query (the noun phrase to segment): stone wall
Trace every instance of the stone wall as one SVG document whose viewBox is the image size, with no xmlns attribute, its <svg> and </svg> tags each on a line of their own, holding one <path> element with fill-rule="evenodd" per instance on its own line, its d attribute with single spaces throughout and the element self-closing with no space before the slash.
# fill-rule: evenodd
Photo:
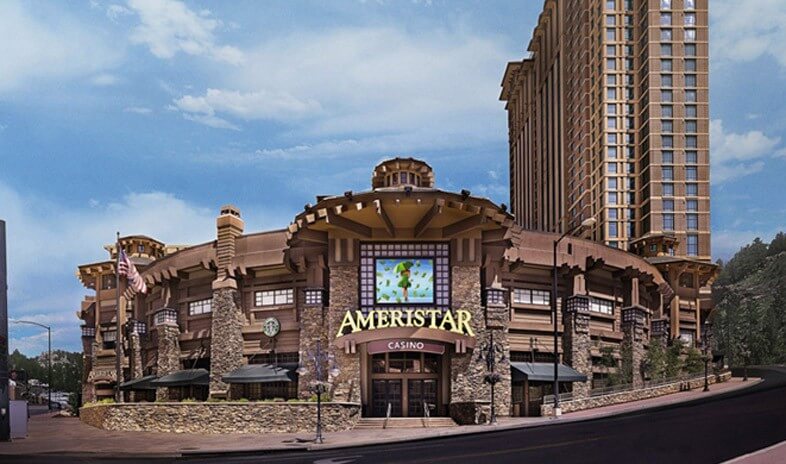
<svg viewBox="0 0 786 464">
<path fill-rule="evenodd" d="M 317 341 L 321 341 L 323 350 L 329 351 L 328 339 L 328 335 L 325 328 L 327 320 L 326 317 L 326 308 L 321 305 L 316 305 L 312 306 L 305 306 L 300 309 L 300 317 L 299 324 L 300 328 L 299 341 L 299 358 L 301 363 L 305 368 L 305 373 L 299 374 L 298 385 L 298 396 L 302 399 L 307 399 L 314 393 L 311 387 L 311 383 L 314 379 L 315 365 L 313 357 L 316 347 Z"/>
<path fill-rule="evenodd" d="M 455 353 L 451 354 L 451 388 L 450 415 L 458 424 L 479 424 L 489 421 L 491 392 L 490 385 L 484 382 L 487 371 L 486 362 L 477 358 L 477 349 L 463 354 Z M 489 330 L 486 326 L 486 317 L 481 300 L 481 285 L 480 266 L 453 266 L 451 278 L 452 290 L 452 307 L 454 311 L 466 310 L 472 313 L 472 322 L 478 346 L 489 341 Z M 496 370 L 501 376 L 501 380 L 495 387 L 495 411 L 498 416 L 510 416 L 511 400 L 511 379 L 509 357 L 504 360 L 496 365 Z M 495 321 L 491 325 L 501 325 L 502 329 L 494 329 L 494 341 L 503 346 L 505 353 L 509 352 L 507 320 Z M 492 318 L 499 317 L 497 312 Z"/>
<path fill-rule="evenodd" d="M 344 265 L 330 267 L 330 287 L 329 296 L 330 302 L 328 312 L 328 336 L 331 344 L 329 348 L 334 358 L 340 374 L 333 381 L 333 399 L 337 401 L 343 401 L 355 403 L 359 403 L 361 398 L 360 359 L 359 353 L 348 354 L 342 349 L 336 348 L 333 343 L 346 311 L 356 311 L 359 305 L 358 298 L 358 284 L 359 270 L 357 265 Z"/>
<path fill-rule="evenodd" d="M 624 403 L 662 396 L 682 391 L 685 382 L 675 382 L 654 387 L 626 391 L 600 396 L 561 402 L 560 405 L 563 413 L 567 413 Z M 731 372 L 727 372 L 717 375 L 709 375 L 709 382 L 711 384 L 728 381 L 731 377 Z M 704 377 L 698 377 L 688 381 L 691 389 L 703 388 L 704 382 Z M 549 416 L 553 415 L 553 404 L 545 404 L 541 406 L 541 416 Z"/>
<path fill-rule="evenodd" d="M 562 319 L 564 326 L 562 337 L 564 361 L 575 370 L 588 377 L 586 382 L 573 382 L 572 390 L 574 397 L 579 398 L 587 397 L 591 388 L 592 380 L 591 341 L 589 327 L 590 323 L 589 308 L 589 297 L 582 295 L 574 295 L 568 298 L 562 312 Z"/>
<path fill-rule="evenodd" d="M 179 328 L 176 324 L 168 323 L 164 323 L 157 326 L 158 336 L 158 343 L 156 373 L 159 377 L 177 371 L 181 369 L 180 358 L 181 352 L 179 344 Z M 168 388 L 156 388 L 156 400 L 168 400 Z"/>
<path fill-rule="evenodd" d="M 317 412 L 316 403 L 254 402 L 244 403 L 222 402 L 206 403 L 145 403 L 99 404 L 87 406 L 80 409 L 80 418 L 84 423 L 102 429 L 116 431 L 139 431 L 210 434 L 233 433 L 286 433 L 315 431 Z M 348 430 L 353 428 L 360 416 L 360 403 L 337 403 L 322 403 L 322 422 L 324 431 L 329 432 Z"/>
<path fill-rule="evenodd" d="M 243 355 L 243 340 L 242 329 L 245 319 L 239 304 L 239 297 L 238 292 L 235 288 L 226 287 L 213 290 L 211 330 L 210 384 L 210 395 L 222 397 L 228 393 L 228 385 L 221 380 L 223 376 L 247 363 Z"/>
</svg>

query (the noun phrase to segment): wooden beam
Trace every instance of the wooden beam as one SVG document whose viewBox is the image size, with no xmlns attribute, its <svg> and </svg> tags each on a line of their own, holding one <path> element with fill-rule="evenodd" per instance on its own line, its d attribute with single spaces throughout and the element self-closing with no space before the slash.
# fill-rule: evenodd
<svg viewBox="0 0 786 464">
<path fill-rule="evenodd" d="M 316 243 L 326 245 L 328 242 L 328 237 L 327 233 L 322 231 L 318 231 L 311 229 L 306 228 L 301 230 L 297 233 L 296 238 L 303 241 Z"/>
<path fill-rule="evenodd" d="M 365 238 L 370 238 L 372 234 L 371 228 L 367 226 L 341 216 L 338 216 L 329 212 L 326 221 L 329 224 Z"/>
<path fill-rule="evenodd" d="M 443 228 L 442 233 L 443 237 L 446 238 L 462 233 L 464 233 L 483 226 L 487 222 L 487 218 L 482 215 L 474 215 L 456 222 Z"/>
<path fill-rule="evenodd" d="M 444 199 L 436 199 L 433 206 L 423 215 L 417 224 L 414 229 L 414 234 L 416 238 L 420 237 L 425 230 L 426 230 L 435 217 L 442 213 L 445 202 Z"/>
<path fill-rule="evenodd" d="M 385 211 L 382 205 L 381 200 L 377 199 L 373 201 L 376 212 L 382 221 L 384 225 L 386 230 L 391 238 L 395 237 L 395 228 L 392 223 L 389 217 Z"/>
</svg>

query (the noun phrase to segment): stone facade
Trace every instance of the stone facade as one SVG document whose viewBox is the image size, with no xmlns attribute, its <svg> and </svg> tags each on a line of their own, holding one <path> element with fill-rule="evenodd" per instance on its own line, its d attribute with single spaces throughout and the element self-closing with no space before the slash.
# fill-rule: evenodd
<svg viewBox="0 0 786 464">
<path fill-rule="evenodd" d="M 629 366 L 630 370 L 631 379 L 629 379 L 634 388 L 641 388 L 644 383 L 642 368 L 642 362 L 645 357 L 645 350 L 644 346 L 646 335 L 644 328 L 646 319 L 646 310 L 638 306 L 633 306 L 622 309 L 622 321 L 623 338 L 621 352 L 623 357 L 622 362 L 623 366 Z"/>
<path fill-rule="evenodd" d="M 206 403 L 145 403 L 99 404 L 84 407 L 80 409 L 80 418 L 84 423 L 102 429 L 116 431 L 146 431 L 150 432 L 214 434 L 229 433 L 278 433 L 311 432 L 316 428 L 316 403 L 274 402 L 254 402 L 244 403 L 222 402 Z M 354 427 L 360 416 L 360 403 L 337 403 L 322 403 L 322 425 L 325 432 L 334 432 L 348 430 Z"/>
<path fill-rule="evenodd" d="M 180 330 L 176 323 L 164 323 L 157 326 L 158 336 L 158 347 L 156 368 L 156 372 L 159 377 L 179 370 L 181 369 L 180 357 L 181 353 L 179 341 Z M 156 388 L 156 401 L 168 400 L 168 388 Z"/>
<path fill-rule="evenodd" d="M 451 358 L 451 388 L 450 415 L 458 424 L 478 424 L 487 422 L 490 417 L 491 386 L 483 381 L 488 372 L 486 362 L 480 358 L 475 350 L 465 353 L 452 353 Z M 487 316 L 481 301 L 481 289 L 480 266 L 453 266 L 451 278 L 452 286 L 452 310 L 466 310 L 472 313 L 472 321 L 478 345 L 489 342 L 491 329 L 487 329 Z M 502 377 L 495 387 L 495 411 L 498 416 L 509 416 L 511 407 L 511 379 L 509 358 L 507 355 L 504 360 L 496 363 L 496 371 Z M 507 332 L 509 311 L 496 309 L 491 311 L 491 326 L 501 328 L 493 330 L 495 343 L 499 343 L 505 353 L 510 352 Z"/>
<path fill-rule="evenodd" d="M 582 295 L 574 295 L 566 299 L 562 314 L 564 330 L 562 335 L 564 362 L 583 375 L 587 376 L 587 382 L 573 382 L 572 391 L 575 398 L 583 398 L 588 396 L 591 388 L 592 380 L 591 340 L 589 328 L 590 323 L 589 306 L 589 297 Z"/>
<path fill-rule="evenodd" d="M 355 311 L 358 307 L 358 282 L 359 270 L 357 266 L 347 265 L 330 267 L 330 303 L 328 311 L 328 336 L 331 344 L 329 348 L 334 357 L 336 365 L 339 370 L 339 374 L 333 381 L 332 393 L 334 401 L 360 402 L 361 379 L 360 366 L 361 361 L 359 353 L 346 354 L 344 350 L 336 348 L 333 343 L 344 315 L 348 310 Z"/>
<path fill-rule="evenodd" d="M 129 380 L 141 378 L 143 375 L 143 369 L 140 336 L 136 331 L 131 331 L 128 337 L 128 341 L 130 356 L 129 358 L 130 362 L 129 368 L 131 377 Z M 130 395 L 131 401 L 136 401 L 137 392 L 131 390 Z"/>
<path fill-rule="evenodd" d="M 685 381 L 679 381 L 649 388 L 645 388 L 620 392 L 606 395 L 561 402 L 561 408 L 563 413 L 567 413 L 624 403 L 662 396 L 679 392 L 684 389 L 686 382 L 690 389 L 703 387 L 704 383 L 704 377 L 698 377 Z M 719 383 L 727 381 L 731 378 L 731 372 L 725 372 L 718 375 L 710 375 L 708 380 L 710 384 Z M 553 404 L 545 404 L 541 406 L 541 415 L 548 416 L 553 415 Z"/>
<path fill-rule="evenodd" d="M 298 383 L 298 397 L 305 399 L 309 398 L 313 393 L 311 384 L 314 379 L 315 365 L 313 356 L 318 341 L 321 342 L 322 349 L 329 351 L 328 336 L 325 330 L 327 311 L 322 304 L 303 307 L 300 313 L 299 358 L 301 363 L 305 368 L 305 372 L 299 374 Z"/>
<path fill-rule="evenodd" d="M 233 288 L 220 288 L 213 291 L 211 331 L 210 384 L 210 397 L 224 397 L 228 394 L 229 386 L 221 380 L 223 376 L 247 363 L 243 355 L 243 340 L 242 329 L 245 319 L 239 304 L 239 298 L 238 291 Z"/>
</svg>

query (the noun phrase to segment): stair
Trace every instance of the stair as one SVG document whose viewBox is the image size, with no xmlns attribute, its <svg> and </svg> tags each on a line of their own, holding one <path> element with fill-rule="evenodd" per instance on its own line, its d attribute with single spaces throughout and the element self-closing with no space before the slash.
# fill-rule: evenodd
<svg viewBox="0 0 786 464">
<path fill-rule="evenodd" d="M 392 417 L 387 422 L 387 427 L 385 427 L 385 418 L 361 418 L 353 429 L 372 429 L 395 428 L 421 428 L 426 427 L 430 428 L 437 427 L 454 427 L 458 425 L 449 417 L 433 417 L 429 419 L 413 417 Z"/>
</svg>

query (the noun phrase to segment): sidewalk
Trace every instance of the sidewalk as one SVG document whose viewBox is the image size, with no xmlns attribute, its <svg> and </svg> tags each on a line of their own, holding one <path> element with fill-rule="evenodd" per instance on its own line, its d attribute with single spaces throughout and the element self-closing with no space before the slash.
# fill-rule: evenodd
<svg viewBox="0 0 786 464">
<path fill-rule="evenodd" d="M 314 435 L 307 433 L 285 434 L 208 434 L 204 435 L 146 432 L 119 432 L 102 430 L 83 424 L 76 418 L 53 418 L 48 415 L 34 416 L 29 421 L 29 437 L 8 443 L 0 443 L 0 455 L 60 455 L 83 456 L 116 456 L 175 457 L 192 454 L 235 453 L 284 450 L 316 450 L 408 441 L 438 437 L 490 432 L 506 429 L 542 426 L 593 419 L 685 402 L 752 386 L 762 381 L 756 378 L 743 383 L 738 377 L 727 382 L 713 385 L 707 394 L 699 389 L 651 399 L 566 414 L 557 419 L 545 417 L 521 418 L 500 418 L 497 426 L 484 425 L 436 428 L 389 429 L 373 429 L 355 430 L 325 434 L 325 445 L 315 445 L 309 441 Z"/>
<path fill-rule="evenodd" d="M 786 441 L 785 441 L 763 449 L 736 458 L 725 462 L 724 464 L 763 464 L 782 463 L 786 462 Z"/>
</svg>

